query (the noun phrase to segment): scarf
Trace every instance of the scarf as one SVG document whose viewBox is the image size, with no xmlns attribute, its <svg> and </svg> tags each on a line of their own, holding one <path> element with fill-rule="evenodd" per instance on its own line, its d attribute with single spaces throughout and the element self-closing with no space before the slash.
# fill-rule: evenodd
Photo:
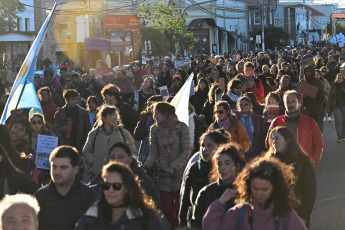
<svg viewBox="0 0 345 230">
<path fill-rule="evenodd" d="M 165 148 L 166 152 L 165 152 L 167 157 L 171 156 L 172 152 L 176 147 L 176 145 L 173 138 L 172 133 L 175 129 L 176 124 L 178 120 L 177 116 L 174 113 L 173 115 L 169 115 L 169 116 L 167 119 L 160 123 L 157 123 L 157 125 L 159 132 L 161 136 L 162 143 Z"/>
<path fill-rule="evenodd" d="M 238 98 L 241 97 L 242 97 L 242 93 L 241 91 L 240 95 L 239 95 L 232 93 L 229 89 L 228 93 L 228 97 L 229 95 L 230 100 L 237 103 Z"/>
<path fill-rule="evenodd" d="M 216 121 L 218 124 L 220 128 L 224 128 L 225 130 L 229 130 L 230 126 L 230 120 L 228 116 L 227 119 L 223 121 L 222 121 L 218 119 Z"/>
</svg>

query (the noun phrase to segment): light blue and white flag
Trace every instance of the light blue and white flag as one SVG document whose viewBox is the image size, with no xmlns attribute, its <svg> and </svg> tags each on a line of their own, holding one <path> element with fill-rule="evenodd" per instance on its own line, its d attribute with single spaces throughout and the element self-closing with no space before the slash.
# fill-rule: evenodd
<svg viewBox="0 0 345 230">
<path fill-rule="evenodd" d="M 192 73 L 173 99 L 173 100 L 169 103 L 175 107 L 177 116 L 179 121 L 184 122 L 188 127 L 189 125 L 189 114 L 188 110 L 190 93 L 191 91 L 191 87 L 193 80 L 194 73 Z"/>
<path fill-rule="evenodd" d="M 15 80 L 10 94 L 3 112 L 0 123 L 4 125 L 6 121 L 11 114 L 11 111 L 16 109 L 35 108 L 42 109 L 36 93 L 34 85 L 34 78 L 36 67 L 37 61 L 37 57 L 39 53 L 41 47 L 49 24 L 54 13 L 56 7 L 56 3 L 55 3 L 50 13 L 47 17 L 41 28 L 30 49 L 21 67 Z"/>
</svg>

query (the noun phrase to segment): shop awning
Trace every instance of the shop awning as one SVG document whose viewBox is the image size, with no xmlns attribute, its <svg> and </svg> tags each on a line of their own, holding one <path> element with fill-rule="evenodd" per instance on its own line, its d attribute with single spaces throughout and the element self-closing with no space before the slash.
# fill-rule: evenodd
<svg viewBox="0 0 345 230">
<path fill-rule="evenodd" d="M 239 35 L 237 33 L 232 31 L 228 31 L 228 32 L 236 41 L 239 37 Z"/>
<path fill-rule="evenodd" d="M 84 49 L 87 50 L 101 50 L 106 51 L 110 50 L 110 40 L 105 38 L 85 38 Z"/>
<path fill-rule="evenodd" d="M 247 43 L 249 42 L 249 39 L 241 35 L 239 35 L 239 38 L 242 42 Z"/>
<path fill-rule="evenodd" d="M 193 20 L 192 20 L 188 26 L 189 29 L 195 29 L 202 28 L 202 22 L 205 21 L 209 26 L 213 27 L 217 27 L 215 20 L 212 18 L 198 18 Z"/>
</svg>

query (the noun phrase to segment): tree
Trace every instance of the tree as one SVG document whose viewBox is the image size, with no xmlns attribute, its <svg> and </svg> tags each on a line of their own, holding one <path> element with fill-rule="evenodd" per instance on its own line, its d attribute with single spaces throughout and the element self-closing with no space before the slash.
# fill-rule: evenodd
<svg viewBox="0 0 345 230">
<path fill-rule="evenodd" d="M 340 23 L 342 22 L 336 22 L 336 34 L 339 34 L 340 32 L 344 34 L 345 34 L 345 27 Z M 330 22 L 327 26 L 327 33 L 332 34 L 333 28 L 332 30 L 333 26 L 332 22 Z"/>
<path fill-rule="evenodd" d="M 283 28 L 279 27 L 275 27 L 275 26 L 270 25 L 265 27 L 265 47 L 272 50 L 276 47 L 284 47 L 289 44 L 289 40 L 290 36 L 288 32 L 286 32 Z M 261 30 L 259 29 L 255 30 L 254 30 L 253 34 L 256 35 L 261 35 Z"/>
<path fill-rule="evenodd" d="M 165 36 L 165 40 L 160 40 L 162 39 L 161 35 L 158 36 L 159 40 L 151 36 L 151 47 L 159 47 L 163 45 L 154 43 L 161 43 L 165 42 L 168 46 L 168 50 L 160 50 L 160 54 L 159 56 L 168 55 L 168 52 L 175 55 L 177 47 L 182 47 L 188 51 L 194 46 L 194 37 L 193 33 L 187 32 L 187 27 L 185 24 L 186 20 L 174 6 L 168 5 L 161 1 L 157 1 L 153 3 L 142 3 L 139 12 L 139 16 L 142 17 L 142 22 L 141 29 L 143 38 L 148 36 L 144 33 L 151 33 L 154 31 L 158 35 L 158 31 Z M 153 28 L 153 30 L 148 30 L 149 27 Z M 143 45 L 145 40 L 141 40 Z"/>
<path fill-rule="evenodd" d="M 18 0 L 0 0 L 0 34 L 3 34 L 7 32 L 11 29 L 16 27 L 17 25 L 17 18 L 18 18 L 17 14 L 23 12 L 25 9 L 24 5 Z"/>
</svg>

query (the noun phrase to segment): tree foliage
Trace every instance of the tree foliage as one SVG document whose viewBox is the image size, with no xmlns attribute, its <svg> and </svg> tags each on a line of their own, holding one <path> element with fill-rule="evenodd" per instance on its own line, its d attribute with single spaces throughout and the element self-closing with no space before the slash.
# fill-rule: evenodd
<svg viewBox="0 0 345 230">
<path fill-rule="evenodd" d="M 157 40 L 155 37 L 151 37 L 151 47 L 161 47 L 164 42 L 168 49 L 160 49 L 160 56 L 167 55 L 169 51 L 172 54 L 176 53 L 176 49 L 178 46 L 183 47 L 189 51 L 194 45 L 194 37 L 193 33 L 187 32 L 187 28 L 185 24 L 187 20 L 186 18 L 183 18 L 179 11 L 173 6 L 168 5 L 161 1 L 157 1 L 153 3 L 142 3 L 139 12 L 139 16 L 142 17 L 142 26 L 141 24 L 142 37 L 147 37 L 151 33 L 155 33 L 157 36 Z M 165 39 L 163 41 L 161 35 L 164 35 Z M 144 44 L 144 40 L 142 38 L 142 44 Z M 153 29 L 146 29 L 150 27 Z"/>
<path fill-rule="evenodd" d="M 25 9 L 24 5 L 18 0 L 0 0 L 0 34 L 3 34 L 9 31 L 9 29 L 14 28 L 17 26 L 17 18 L 18 18 L 17 14 L 23 12 Z"/>
<path fill-rule="evenodd" d="M 268 49 L 272 49 L 272 50 L 276 47 L 283 47 L 290 44 L 289 43 L 290 36 L 288 32 L 284 30 L 284 28 L 272 26 L 273 25 L 270 25 L 265 27 L 265 48 Z M 253 34 L 256 35 L 261 35 L 261 31 L 260 29 L 256 29 Z"/>
<path fill-rule="evenodd" d="M 340 32 L 344 34 L 345 34 L 345 29 L 344 25 L 340 22 L 336 22 L 336 34 L 339 34 Z M 328 34 L 332 34 L 333 28 L 332 30 L 333 26 L 332 22 L 328 24 L 327 27 L 327 32 Z"/>
</svg>

